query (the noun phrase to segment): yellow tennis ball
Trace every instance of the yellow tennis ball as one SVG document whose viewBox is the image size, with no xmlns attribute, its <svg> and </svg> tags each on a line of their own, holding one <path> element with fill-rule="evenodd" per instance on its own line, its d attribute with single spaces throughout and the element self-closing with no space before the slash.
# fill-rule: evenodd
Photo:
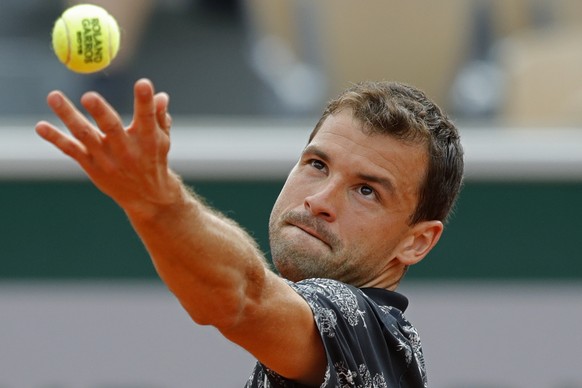
<svg viewBox="0 0 582 388">
<path fill-rule="evenodd" d="M 70 70 L 80 73 L 91 73 L 99 71 L 107 67 L 116 56 L 120 45 L 120 32 L 116 20 L 104 9 L 98 6 L 89 4 L 80 4 L 67 9 L 55 23 L 52 33 L 52 45 L 55 53 L 61 62 L 65 64 Z"/>
</svg>

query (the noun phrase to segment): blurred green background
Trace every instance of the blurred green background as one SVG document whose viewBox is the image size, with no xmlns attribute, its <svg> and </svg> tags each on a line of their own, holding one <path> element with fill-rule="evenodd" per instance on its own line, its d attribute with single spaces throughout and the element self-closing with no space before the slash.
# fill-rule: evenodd
<svg viewBox="0 0 582 388">
<path fill-rule="evenodd" d="M 582 262 L 579 248 L 582 230 L 582 182 L 480 182 L 468 181 L 464 187 L 455 213 L 435 250 L 422 262 L 411 268 L 407 276 L 411 279 L 434 280 L 477 279 L 531 279 L 573 280 L 582 278 Z M 0 200 L 2 211 L 0 222 L 2 268 L 0 274 L 2 279 L 104 279 L 150 279 L 156 276 L 147 254 L 123 213 L 114 203 L 86 181 L 1 181 L 0 186 Z M 258 240 L 264 252 L 268 253 L 267 228 L 269 212 L 284 181 L 188 181 L 210 204 L 236 220 Z"/>
</svg>

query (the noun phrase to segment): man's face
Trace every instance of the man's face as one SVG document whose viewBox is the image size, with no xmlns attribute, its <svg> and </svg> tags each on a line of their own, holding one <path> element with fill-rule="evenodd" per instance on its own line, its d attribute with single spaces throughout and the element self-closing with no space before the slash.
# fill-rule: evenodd
<svg viewBox="0 0 582 388">
<path fill-rule="evenodd" d="M 379 134 L 366 135 L 362 130 L 362 123 L 352 117 L 351 110 L 343 110 L 327 118 L 313 139 L 304 150 L 298 162 L 291 172 L 272 210 L 269 226 L 273 262 L 282 276 L 294 281 L 317 277 L 331 278 L 358 286 L 376 285 L 397 257 L 399 244 L 410 234 L 409 220 L 417 204 L 419 188 L 423 179 L 427 164 L 426 150 L 422 146 L 405 144 L 387 135 Z"/>
</svg>

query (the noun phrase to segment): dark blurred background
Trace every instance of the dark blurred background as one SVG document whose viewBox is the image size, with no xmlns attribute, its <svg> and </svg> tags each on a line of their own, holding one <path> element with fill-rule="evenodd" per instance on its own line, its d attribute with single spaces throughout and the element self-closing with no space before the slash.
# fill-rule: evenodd
<svg viewBox="0 0 582 388">
<path fill-rule="evenodd" d="M 459 120 L 522 126 L 579 125 L 582 117 L 580 110 L 582 80 L 579 71 L 582 61 L 579 45 L 582 35 L 582 3 L 576 0 L 447 0 L 439 2 L 374 0 L 362 4 L 351 1 L 259 0 L 102 0 L 93 2 L 106 6 L 118 20 L 122 30 L 122 48 L 111 68 L 94 75 L 80 75 L 69 72 L 57 61 L 50 47 L 50 32 L 54 21 L 66 6 L 76 2 L 61 0 L 5 0 L 0 5 L 0 115 L 45 114 L 44 94 L 52 88 L 65 89 L 74 99 L 89 88 L 101 91 L 123 113 L 131 110 L 131 86 L 138 77 L 151 77 L 158 87 L 171 93 L 175 114 L 220 116 L 261 115 L 292 117 L 318 114 L 326 100 L 353 82 L 366 79 L 392 79 L 414 84 L 424 90 Z"/>
</svg>

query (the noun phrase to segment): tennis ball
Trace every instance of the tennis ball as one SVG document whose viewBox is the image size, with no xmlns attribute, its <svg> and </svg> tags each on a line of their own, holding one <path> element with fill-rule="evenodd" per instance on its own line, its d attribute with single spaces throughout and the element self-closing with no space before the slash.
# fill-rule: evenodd
<svg viewBox="0 0 582 388">
<path fill-rule="evenodd" d="M 71 70 L 80 73 L 91 73 L 99 71 L 107 67 L 116 56 L 120 45 L 120 32 L 116 20 L 104 9 L 98 6 L 89 4 L 80 4 L 67 9 L 55 23 L 52 33 L 52 45 L 55 53 L 59 60 Z"/>
</svg>

